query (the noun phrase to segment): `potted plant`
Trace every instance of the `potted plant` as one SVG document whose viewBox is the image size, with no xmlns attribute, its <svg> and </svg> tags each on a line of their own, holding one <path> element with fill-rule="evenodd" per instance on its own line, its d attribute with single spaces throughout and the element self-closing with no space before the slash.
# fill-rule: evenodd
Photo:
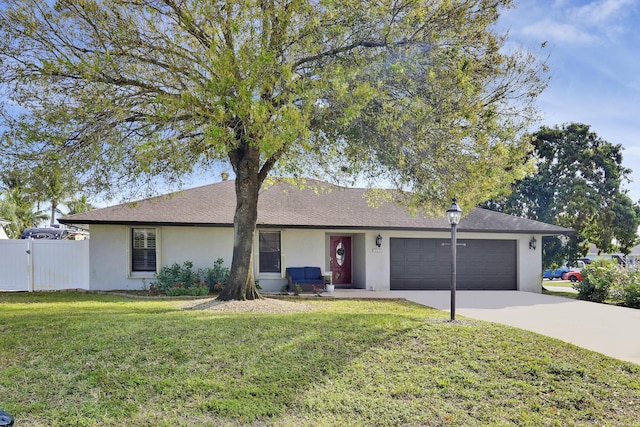
<svg viewBox="0 0 640 427">
<path fill-rule="evenodd" d="M 325 286 L 326 292 L 331 293 L 335 290 L 335 287 L 333 283 L 333 278 L 334 276 L 336 280 L 340 277 L 340 273 L 338 272 L 332 272 L 327 281 L 327 277 L 325 277 Z"/>
</svg>

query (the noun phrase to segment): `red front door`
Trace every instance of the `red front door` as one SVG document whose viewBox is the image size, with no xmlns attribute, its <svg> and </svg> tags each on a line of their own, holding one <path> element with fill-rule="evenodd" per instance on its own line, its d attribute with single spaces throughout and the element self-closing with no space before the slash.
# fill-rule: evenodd
<svg viewBox="0 0 640 427">
<path fill-rule="evenodd" d="M 330 236 L 330 264 L 333 280 L 333 284 L 351 284 L 351 237 L 347 236 Z"/>
</svg>

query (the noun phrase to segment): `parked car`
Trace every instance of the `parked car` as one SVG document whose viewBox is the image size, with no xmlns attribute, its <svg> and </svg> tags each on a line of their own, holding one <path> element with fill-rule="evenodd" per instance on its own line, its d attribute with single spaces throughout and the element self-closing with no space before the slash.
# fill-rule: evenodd
<svg viewBox="0 0 640 427">
<path fill-rule="evenodd" d="M 566 263 L 570 267 L 570 271 L 580 271 L 592 262 L 587 258 L 580 258 L 573 261 Z"/>
<path fill-rule="evenodd" d="M 543 278 L 548 278 L 546 279 L 552 280 L 557 278 L 562 279 L 564 274 L 569 272 L 571 270 L 567 267 L 561 267 L 554 270 L 548 269 L 546 269 L 543 273 Z"/>
<path fill-rule="evenodd" d="M 21 236 L 21 239 L 35 239 L 58 240 L 68 240 L 69 231 L 65 229 L 50 227 L 52 228 L 28 228 L 24 230 Z"/>
<path fill-rule="evenodd" d="M 574 283 L 583 280 L 583 278 L 580 271 L 571 271 L 564 274 L 564 280 L 568 280 Z"/>
</svg>

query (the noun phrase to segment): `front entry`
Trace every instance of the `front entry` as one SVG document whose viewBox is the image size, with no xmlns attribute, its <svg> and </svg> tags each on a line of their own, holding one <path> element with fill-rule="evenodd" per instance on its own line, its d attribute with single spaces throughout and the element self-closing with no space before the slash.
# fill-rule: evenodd
<svg viewBox="0 0 640 427">
<path fill-rule="evenodd" d="M 352 279 L 351 246 L 351 236 L 330 236 L 330 266 L 332 273 L 332 280 L 333 284 L 350 284 Z"/>
</svg>

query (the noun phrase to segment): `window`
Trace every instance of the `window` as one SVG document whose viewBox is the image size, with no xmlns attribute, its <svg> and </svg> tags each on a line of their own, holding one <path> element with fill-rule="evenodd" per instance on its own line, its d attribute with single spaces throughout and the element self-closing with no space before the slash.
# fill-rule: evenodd
<svg viewBox="0 0 640 427">
<path fill-rule="evenodd" d="M 281 234 L 279 231 L 271 232 L 265 232 L 259 231 L 259 273 L 281 273 Z"/>
<path fill-rule="evenodd" d="M 156 272 L 156 230 L 153 228 L 134 228 L 132 231 L 132 255 L 131 264 L 133 272 Z"/>
</svg>

